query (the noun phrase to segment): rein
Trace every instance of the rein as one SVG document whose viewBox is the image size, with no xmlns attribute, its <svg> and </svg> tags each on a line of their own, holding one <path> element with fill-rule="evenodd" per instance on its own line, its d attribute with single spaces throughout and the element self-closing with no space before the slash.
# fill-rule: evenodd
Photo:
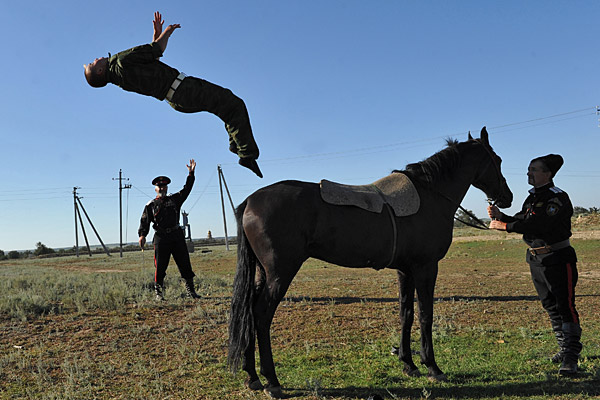
<svg viewBox="0 0 600 400">
<path fill-rule="evenodd" d="M 464 213 L 474 220 L 478 224 L 474 224 L 470 222 L 466 221 L 460 219 L 455 216 L 453 218 L 457 221 L 462 223 L 468 226 L 482 230 L 489 230 L 490 228 L 482 220 L 477 217 L 471 212 L 463 207 L 448 196 L 440 192 L 437 193 L 453 204 L 458 206 Z"/>
<path fill-rule="evenodd" d="M 463 207 L 448 196 L 442 193 L 438 192 L 438 193 L 453 204 L 458 206 L 463 212 L 476 222 L 476 224 L 466 221 L 460 219 L 455 216 L 454 217 L 455 220 L 464 224 L 471 227 L 482 230 L 489 230 L 490 228 L 481 220 L 472 213 Z M 487 146 L 478 139 L 476 139 L 484 148 L 488 154 L 498 176 L 499 180 L 505 180 L 501 173 L 500 169 L 495 160 L 491 151 L 487 147 Z"/>
</svg>

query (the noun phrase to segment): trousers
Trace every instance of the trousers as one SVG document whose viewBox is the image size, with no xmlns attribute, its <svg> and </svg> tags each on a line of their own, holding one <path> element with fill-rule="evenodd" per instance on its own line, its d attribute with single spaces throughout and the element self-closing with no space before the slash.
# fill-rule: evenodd
<svg viewBox="0 0 600 400">
<path fill-rule="evenodd" d="M 553 325 L 561 325 L 564 323 L 574 323 L 579 324 L 579 315 L 575 306 L 575 288 L 578 278 L 578 271 L 575 263 L 563 263 L 547 266 L 530 264 L 530 270 L 534 286 L 537 292 L 543 307 L 548 314 Z"/>
<path fill-rule="evenodd" d="M 209 112 L 219 117 L 224 123 L 229 136 L 229 150 L 242 158 L 248 158 L 257 159 L 259 155 L 259 150 L 254 138 L 247 109 L 244 101 L 235 95 L 232 91 L 202 79 L 188 76 L 181 83 L 173 95 L 169 104 L 176 110 L 184 113 Z"/>
<path fill-rule="evenodd" d="M 153 241 L 154 246 L 155 278 L 156 283 L 163 286 L 164 280 L 171 255 L 172 255 L 175 262 L 183 279 L 187 280 L 193 278 L 195 275 L 192 269 L 189 255 L 182 228 L 166 234 L 155 233 Z"/>
</svg>

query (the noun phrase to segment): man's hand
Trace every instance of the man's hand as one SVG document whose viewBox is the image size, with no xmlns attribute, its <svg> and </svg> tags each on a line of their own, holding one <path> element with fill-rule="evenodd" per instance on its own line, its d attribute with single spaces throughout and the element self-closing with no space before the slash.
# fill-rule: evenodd
<svg viewBox="0 0 600 400">
<path fill-rule="evenodd" d="M 156 42 L 160 36 L 162 32 L 163 26 L 164 21 L 162 19 L 162 15 L 157 10 L 154 14 L 153 26 L 154 30 L 153 38 L 152 42 Z"/>
<path fill-rule="evenodd" d="M 163 24 L 162 15 L 158 11 L 154 13 L 154 18 L 153 23 L 154 29 L 153 42 L 157 43 L 161 49 L 162 54 L 166 49 L 169 38 L 175 29 L 181 28 L 181 24 L 173 24 L 169 25 L 163 30 Z"/>
<path fill-rule="evenodd" d="M 139 244 L 142 249 L 143 249 L 146 243 L 146 237 L 144 236 L 140 236 L 139 239 Z"/>
<path fill-rule="evenodd" d="M 488 214 L 491 219 L 499 219 L 502 217 L 502 213 L 500 211 L 495 205 L 489 205 L 487 208 L 487 210 Z"/>
<path fill-rule="evenodd" d="M 506 231 L 506 223 L 498 220 L 492 220 L 490 224 L 489 228 L 492 229 L 503 231 Z"/>
<path fill-rule="evenodd" d="M 194 159 L 191 159 L 189 165 L 186 165 L 190 174 L 194 173 L 196 165 L 196 163 Z"/>
</svg>

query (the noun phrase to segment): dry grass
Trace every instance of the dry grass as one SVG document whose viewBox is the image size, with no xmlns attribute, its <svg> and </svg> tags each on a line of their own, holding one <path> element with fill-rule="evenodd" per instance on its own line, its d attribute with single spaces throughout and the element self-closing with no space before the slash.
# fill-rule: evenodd
<svg viewBox="0 0 600 400">
<path fill-rule="evenodd" d="M 566 381 L 557 377 L 555 367 L 546 360 L 554 350 L 547 319 L 535 295 L 524 259 L 524 247 L 517 239 L 506 238 L 501 240 L 455 242 L 441 266 L 436 292 L 434 341 L 439 365 L 449 375 L 448 383 L 430 383 L 424 378 L 404 378 L 397 360 L 389 355 L 389 347 L 398 341 L 396 272 L 346 269 L 310 259 L 299 272 L 278 310 L 273 325 L 274 355 L 280 378 L 288 394 L 297 399 L 364 399 L 375 392 L 387 399 L 430 398 L 447 399 L 516 398 L 590 398 L 600 395 L 600 322 L 597 315 L 600 281 L 600 243 L 596 240 L 574 240 L 580 258 L 577 302 L 584 329 L 583 373 L 578 378 Z M 122 306 L 113 309 L 100 305 L 65 304 L 42 315 L 30 313 L 23 318 L 5 315 L 0 322 L 0 399 L 266 399 L 261 392 L 253 393 L 243 389 L 243 375 L 231 376 L 225 366 L 230 285 L 235 271 L 235 252 L 220 249 L 207 254 L 193 253 L 192 260 L 202 298 L 198 303 L 180 298 L 182 291 L 174 265 L 168 271 L 167 303 L 155 304 L 147 284 L 153 277 L 150 254 L 127 253 L 124 259 L 102 256 L 61 259 L 26 260 L 15 263 L 0 262 L 0 276 L 7 282 L 21 282 L 24 287 L 11 289 L 10 295 L 27 291 L 26 283 L 43 277 L 46 286 L 60 286 L 62 279 L 100 283 L 110 276 L 125 282 Z M 414 327 L 414 349 L 418 349 L 418 327 Z"/>
</svg>

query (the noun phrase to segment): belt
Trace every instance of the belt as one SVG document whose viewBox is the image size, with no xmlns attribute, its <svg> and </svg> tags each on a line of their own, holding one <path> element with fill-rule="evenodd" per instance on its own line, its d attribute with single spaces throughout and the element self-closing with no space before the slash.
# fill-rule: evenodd
<svg viewBox="0 0 600 400">
<path fill-rule="evenodd" d="M 176 225 L 174 226 L 169 228 L 163 229 L 155 229 L 157 233 L 168 233 L 166 234 L 176 231 L 177 229 L 181 229 L 180 225 Z"/>
<path fill-rule="evenodd" d="M 172 83 L 166 95 L 165 99 L 170 102 L 172 101 L 172 98 L 176 90 L 179 86 L 180 84 L 187 75 L 184 73 L 182 71 Z"/>
<path fill-rule="evenodd" d="M 540 247 L 530 248 L 528 250 L 533 256 L 538 255 L 548 254 L 553 252 L 570 246 L 570 241 L 571 240 L 567 239 L 566 240 L 552 244 L 553 245 L 548 245 Z"/>
</svg>

